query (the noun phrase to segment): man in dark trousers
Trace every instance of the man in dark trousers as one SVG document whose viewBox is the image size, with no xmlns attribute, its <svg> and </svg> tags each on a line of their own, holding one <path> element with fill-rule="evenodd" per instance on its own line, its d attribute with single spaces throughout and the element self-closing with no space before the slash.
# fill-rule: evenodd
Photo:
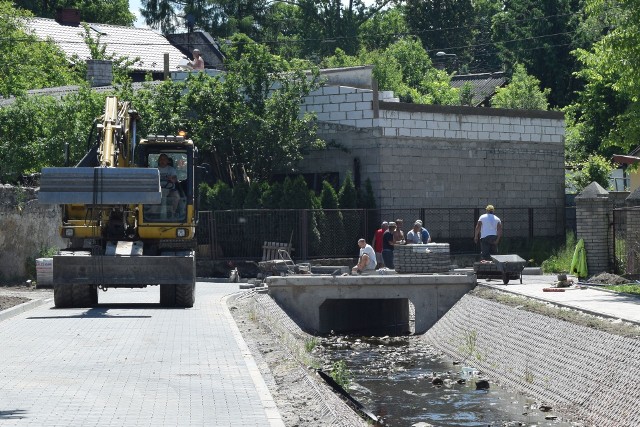
<svg viewBox="0 0 640 427">
<path fill-rule="evenodd" d="M 486 213 L 480 216 L 475 228 L 474 240 L 477 245 L 479 239 L 480 240 L 481 248 L 481 259 L 487 261 L 491 259 L 491 254 L 497 254 L 498 252 L 497 246 L 502 235 L 502 224 L 500 219 L 494 213 L 494 206 L 490 204 L 486 208 Z"/>
</svg>

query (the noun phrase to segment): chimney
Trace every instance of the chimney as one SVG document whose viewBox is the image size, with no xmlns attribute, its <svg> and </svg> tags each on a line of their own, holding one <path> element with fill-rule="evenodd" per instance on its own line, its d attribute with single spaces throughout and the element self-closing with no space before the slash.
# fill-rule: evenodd
<svg viewBox="0 0 640 427">
<path fill-rule="evenodd" d="M 92 87 L 107 86 L 111 85 L 113 80 L 113 71 L 112 62 L 107 60 L 87 60 L 87 80 L 91 85 Z"/>
<path fill-rule="evenodd" d="M 56 9 L 56 22 L 62 25 L 73 26 L 79 26 L 80 22 L 80 13 L 79 9 L 67 8 Z"/>
</svg>

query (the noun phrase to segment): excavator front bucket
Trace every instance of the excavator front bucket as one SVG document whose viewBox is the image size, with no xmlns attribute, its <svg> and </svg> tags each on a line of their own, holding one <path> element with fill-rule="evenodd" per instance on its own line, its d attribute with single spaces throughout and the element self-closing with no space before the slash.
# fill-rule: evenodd
<svg viewBox="0 0 640 427">
<path fill-rule="evenodd" d="M 155 168 L 125 168 L 103 167 L 72 167 L 42 168 L 40 191 L 38 195 L 39 204 L 75 204 L 98 205 L 131 204 L 160 204 L 162 195 L 160 187 L 159 171 Z"/>
</svg>

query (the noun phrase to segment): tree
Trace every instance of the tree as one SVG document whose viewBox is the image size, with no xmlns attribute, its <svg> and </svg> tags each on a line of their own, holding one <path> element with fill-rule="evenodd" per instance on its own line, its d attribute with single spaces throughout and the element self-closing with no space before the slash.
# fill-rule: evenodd
<svg viewBox="0 0 640 427">
<path fill-rule="evenodd" d="M 576 74 L 585 84 L 576 101 L 566 109 L 569 125 L 567 143 L 570 150 L 569 155 L 575 160 L 583 159 L 590 153 L 597 152 L 608 156 L 618 150 L 627 151 L 635 147 L 640 136 L 640 108 L 638 95 L 640 87 L 639 67 L 640 53 L 637 49 L 640 38 L 638 34 L 640 27 L 640 1 L 634 0 L 611 4 L 598 0 L 588 0 L 586 11 L 588 12 L 587 23 L 597 22 L 586 28 L 591 31 L 590 38 L 596 38 L 601 34 L 605 34 L 589 48 L 577 49 L 574 53 L 582 67 Z"/>
<path fill-rule="evenodd" d="M 464 61 L 469 55 L 469 47 L 473 38 L 474 11 L 471 0 L 407 0 L 405 10 L 405 18 L 412 33 L 418 35 L 424 48 L 429 52 L 444 51 L 457 54 L 457 61 Z"/>
<path fill-rule="evenodd" d="M 308 149 L 322 147 L 323 143 L 315 137 L 315 116 L 308 114 L 299 117 L 300 105 L 304 98 L 317 85 L 318 73 L 316 69 L 309 76 L 299 69 L 294 69 L 285 61 L 268 53 L 266 48 L 240 36 L 232 39 L 243 43 L 235 43 L 228 53 L 227 72 L 222 80 L 201 74 L 187 80 L 187 93 L 184 97 L 184 105 L 190 108 L 189 132 L 199 141 L 204 156 L 210 158 L 219 178 L 230 184 L 247 180 L 268 181 L 274 172 L 292 171 L 296 163 Z"/>
<path fill-rule="evenodd" d="M 88 137 L 93 119 L 103 111 L 105 94 L 93 92 L 87 89 L 82 89 L 77 93 L 69 95 L 62 101 L 47 96 L 33 97 L 19 97 L 13 104 L 0 108 L 0 180 L 4 182 L 14 182 L 21 175 L 40 171 L 43 166 L 63 166 L 65 162 L 64 156 L 66 144 L 69 144 L 70 164 L 76 164 L 87 151 Z"/>
<path fill-rule="evenodd" d="M 605 158 L 599 155 L 595 154 L 589 156 L 587 160 L 579 164 L 578 168 L 578 172 L 573 175 L 570 179 L 571 184 L 574 186 L 577 193 L 581 192 L 586 186 L 595 181 L 605 189 L 610 187 L 609 177 L 613 168 L 612 164 Z"/>
<path fill-rule="evenodd" d="M 81 19 L 85 22 L 94 23 L 100 23 L 127 26 L 132 26 L 135 21 L 135 15 L 129 11 L 129 4 L 128 0 L 43 0 L 39 1 L 35 0 L 14 0 L 16 7 L 31 11 L 35 16 L 49 18 L 54 18 L 58 8 L 73 8 L 79 10 Z"/>
<path fill-rule="evenodd" d="M 360 51 L 357 57 L 347 55 L 344 51 L 337 49 L 335 55 L 324 60 L 323 66 L 336 67 L 371 64 L 374 66 L 373 75 L 376 79 L 381 90 L 392 90 L 404 102 L 431 104 L 455 105 L 459 103 L 458 90 L 450 86 L 450 76 L 445 72 L 434 68 L 428 55 L 418 40 L 410 38 L 404 38 L 397 41 L 382 51 Z"/>
<path fill-rule="evenodd" d="M 551 89 L 550 100 L 552 106 L 565 106 L 570 103 L 576 88 L 572 73 L 576 68 L 576 63 L 570 52 L 575 47 L 572 37 L 578 26 L 582 2 L 578 0 L 513 0 L 501 3 L 501 10 L 492 18 L 492 39 L 499 50 L 501 59 L 506 65 L 509 72 L 516 63 L 522 63 L 528 71 L 539 79 L 543 87 Z"/>
<path fill-rule="evenodd" d="M 524 66 L 520 64 L 516 64 L 514 72 L 510 82 L 507 86 L 497 90 L 491 101 L 493 107 L 500 108 L 518 109 L 539 110 L 548 110 L 548 103 L 547 98 L 551 89 L 540 90 L 539 85 L 540 81 L 536 78 L 527 74 Z"/>
<path fill-rule="evenodd" d="M 52 42 L 39 40 L 36 36 L 29 33 L 24 25 L 24 20 L 32 16 L 28 12 L 16 10 L 10 2 L 0 1 L 0 54 L 0 95 L 5 96 L 22 94 L 27 90 L 55 86 L 60 86 L 80 83 L 83 79 L 74 73 L 64 55 Z"/>
<path fill-rule="evenodd" d="M 360 26 L 358 33 L 361 48 L 368 51 L 384 49 L 390 46 L 402 36 L 410 33 L 410 29 L 407 23 L 403 12 L 400 7 L 395 7 L 387 10 L 382 10 L 374 15 Z"/>
</svg>

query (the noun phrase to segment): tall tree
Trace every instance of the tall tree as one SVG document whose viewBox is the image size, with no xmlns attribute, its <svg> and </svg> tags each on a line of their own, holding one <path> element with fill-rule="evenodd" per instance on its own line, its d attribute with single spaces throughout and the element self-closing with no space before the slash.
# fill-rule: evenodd
<svg viewBox="0 0 640 427">
<path fill-rule="evenodd" d="M 0 95 L 4 96 L 20 94 L 27 90 L 55 86 L 59 86 L 78 83 L 81 79 L 74 73 L 64 55 L 53 43 L 39 40 L 35 35 L 30 34 L 24 26 L 24 19 L 32 15 L 28 12 L 15 9 L 10 2 L 0 1 L 0 54 Z"/>
<path fill-rule="evenodd" d="M 578 99 L 566 109 L 570 127 L 567 134 L 568 156 L 573 161 L 582 161 L 590 154 L 595 152 L 608 156 L 616 152 L 627 151 L 637 146 L 640 135 L 640 106 L 638 94 L 640 88 L 639 67 L 640 55 L 637 48 L 640 38 L 637 33 L 640 29 L 640 1 L 636 0 L 612 3 L 599 0 L 588 0 L 587 6 L 588 17 L 584 20 L 591 25 L 581 27 L 582 33 L 586 29 L 591 31 L 590 37 L 603 36 L 589 48 L 577 49 L 575 54 L 582 67 L 576 74 L 585 82 L 584 90 L 579 91 Z"/>
<path fill-rule="evenodd" d="M 474 12 L 471 0 L 407 0 L 405 11 L 406 20 L 413 34 L 417 35 L 428 52 L 444 51 L 448 53 L 457 55 L 457 65 L 468 61 L 470 54 L 470 47 L 473 37 Z"/>
<path fill-rule="evenodd" d="M 54 18 L 58 8 L 74 8 L 80 10 L 80 17 L 84 22 L 95 23 L 100 23 L 127 26 L 132 26 L 135 21 L 135 15 L 129 11 L 129 4 L 128 0 L 14 0 L 14 3 L 17 7 L 31 11 L 34 15 L 39 17 Z"/>
<path fill-rule="evenodd" d="M 571 56 L 573 35 L 579 23 L 580 0 L 511 0 L 504 3 L 502 10 L 494 16 L 492 24 L 493 41 L 499 50 L 501 58 L 510 71 L 517 62 L 523 64 L 528 72 L 539 79 L 543 87 L 551 89 L 550 100 L 551 105 L 563 107 L 569 104 L 575 90 L 572 74 L 576 67 L 575 59 Z"/>
</svg>

